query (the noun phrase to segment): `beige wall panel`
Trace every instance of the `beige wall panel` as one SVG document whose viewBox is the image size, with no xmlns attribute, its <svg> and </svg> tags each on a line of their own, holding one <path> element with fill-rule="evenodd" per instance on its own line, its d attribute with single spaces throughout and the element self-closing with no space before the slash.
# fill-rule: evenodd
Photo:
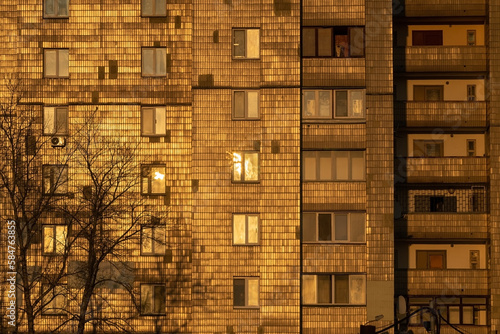
<svg viewBox="0 0 500 334">
<path fill-rule="evenodd" d="M 362 149 L 366 148 L 366 125 L 362 123 L 356 124 L 332 123 L 322 123 L 310 124 L 306 123 L 302 125 L 302 149 Z"/>
</svg>

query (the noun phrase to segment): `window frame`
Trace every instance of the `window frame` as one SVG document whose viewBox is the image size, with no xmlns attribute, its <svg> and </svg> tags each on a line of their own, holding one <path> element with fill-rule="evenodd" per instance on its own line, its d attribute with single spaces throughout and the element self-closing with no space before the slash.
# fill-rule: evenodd
<svg viewBox="0 0 500 334">
<path fill-rule="evenodd" d="M 260 120 L 260 90 L 256 89 L 246 89 L 244 90 L 233 90 L 232 93 L 232 120 L 238 121 L 253 120 Z M 257 114 L 259 114 L 255 117 L 252 117 L 248 116 L 248 93 L 250 92 L 257 92 Z M 235 94 L 240 92 L 242 92 L 245 94 L 244 103 L 244 110 L 245 116 L 243 117 L 238 117 L 235 115 L 236 107 L 236 101 Z"/>
<path fill-rule="evenodd" d="M 43 78 L 51 79 L 58 78 L 62 79 L 66 79 L 70 78 L 69 63 L 69 48 L 44 48 L 43 51 Z M 57 51 L 56 54 L 56 61 L 55 59 L 56 67 L 56 74 L 54 75 L 49 75 L 46 73 L 47 69 L 46 67 L 47 51 Z M 65 76 L 59 74 L 60 67 L 59 62 L 60 64 L 60 55 L 61 51 L 67 51 L 68 55 L 68 74 L 69 75 Z"/>
<path fill-rule="evenodd" d="M 240 151 L 234 151 L 232 154 L 232 159 L 231 177 L 232 183 L 260 183 L 260 152 L 258 151 L 244 150 Z M 257 179 L 255 180 L 245 180 L 245 174 L 246 168 L 245 170 L 244 163 L 246 154 L 257 154 Z M 235 177 L 234 179 L 236 164 L 238 163 L 242 164 L 241 169 L 241 180 L 235 180 Z M 238 153 L 241 157 L 241 161 L 239 162 L 234 160 L 234 155 Z"/>
<path fill-rule="evenodd" d="M 162 224 L 163 225 L 154 225 L 148 224 L 146 225 L 142 225 L 140 229 L 140 242 L 141 246 L 140 248 L 141 256 L 164 256 L 166 253 L 166 226 Z M 151 244 L 151 252 L 144 251 L 144 244 L 146 236 L 144 230 L 150 228 L 152 237 L 148 237 Z"/>
<path fill-rule="evenodd" d="M 68 304 L 68 298 L 67 293 L 68 289 L 66 284 L 58 284 L 52 287 L 47 288 L 48 284 L 43 283 L 41 287 L 42 293 L 45 291 L 49 291 L 42 299 L 43 307 L 42 311 L 42 315 L 47 316 L 60 316 L 66 314 L 65 310 Z M 58 301 L 60 301 L 64 305 L 58 306 Z M 51 309 L 56 310 L 48 312 L 47 309 Z M 56 306 L 50 306 L 55 302 Z M 47 301 L 48 298 L 53 300 Z"/>
<path fill-rule="evenodd" d="M 302 120 L 327 120 L 340 121 L 353 120 L 357 121 L 366 119 L 366 89 L 362 88 L 354 89 L 302 89 L 302 95 L 303 99 L 302 108 Z M 363 111 L 362 116 L 352 116 L 353 109 L 351 95 L 356 92 L 361 92 L 363 95 L 362 104 L 363 102 Z M 337 116 L 337 92 L 347 92 L 347 108 L 348 116 Z M 330 97 L 329 116 L 319 116 L 320 105 L 319 100 L 319 96 L 320 92 L 328 92 Z M 315 115 L 311 116 L 305 115 L 308 109 L 306 105 L 307 101 L 304 97 L 304 94 L 310 92 L 314 92 L 315 96 Z"/>
<path fill-rule="evenodd" d="M 43 108 L 42 115 L 42 119 L 43 127 L 42 125 L 43 135 L 46 136 L 68 136 L 69 134 L 69 110 L 68 106 L 44 106 Z M 63 131 L 59 132 L 56 128 L 56 124 L 58 123 L 57 110 L 64 110 L 66 114 L 65 117 L 65 131 Z M 52 115 L 54 125 L 54 129 L 50 132 L 46 132 L 46 126 L 45 124 L 47 119 L 46 115 L 47 111 L 46 110 L 48 109 L 52 109 L 53 117 Z"/>
<path fill-rule="evenodd" d="M 233 305 L 233 309 L 260 309 L 261 302 L 260 293 L 260 277 L 258 276 L 234 276 L 233 279 L 233 289 L 232 293 Z M 244 280 L 245 282 L 245 300 L 244 305 L 235 305 L 236 300 L 235 299 L 235 293 L 234 289 L 236 280 Z M 259 305 L 249 305 L 249 281 L 251 281 L 252 280 L 257 281 L 257 287 L 258 291 L 257 296 L 257 304 Z"/>
<path fill-rule="evenodd" d="M 66 249 L 68 234 L 68 226 L 60 224 L 42 224 L 42 255 L 62 255 L 65 253 Z M 52 239 L 52 250 L 47 252 L 46 247 L 46 241 L 45 243 L 46 237 L 46 229 L 52 229 L 52 236 L 48 236 Z M 64 227 L 64 240 L 58 240 L 57 228 L 59 227 Z M 62 244 L 63 248 L 62 252 L 57 249 L 57 244 Z"/>
<path fill-rule="evenodd" d="M 303 280 L 302 284 L 304 287 L 304 281 L 306 276 L 314 277 L 314 285 L 315 303 L 308 303 L 304 301 L 305 297 L 305 291 L 310 292 L 305 289 L 302 290 L 301 295 L 301 306 L 326 306 L 335 307 L 342 306 L 340 307 L 349 306 L 362 306 L 367 304 L 367 277 L 366 273 L 303 273 L 301 279 Z M 336 282 L 335 277 L 337 276 L 348 276 L 348 280 L 349 290 L 347 294 L 349 301 L 346 303 L 339 302 L 335 302 L 335 292 L 336 288 L 335 286 Z M 351 284 L 355 281 L 355 277 L 363 277 L 364 286 L 362 292 L 364 295 L 364 299 L 363 303 L 355 303 L 351 301 L 351 295 L 353 287 Z M 326 303 L 319 303 L 318 298 L 320 295 L 325 296 L 320 290 L 318 276 L 323 276 L 330 277 L 330 287 L 329 287 L 331 294 L 329 297 L 330 302 Z"/>
<path fill-rule="evenodd" d="M 473 102 L 477 100 L 477 85 L 473 84 L 471 85 L 467 85 L 467 101 L 469 102 Z"/>
<path fill-rule="evenodd" d="M 260 218 L 258 213 L 233 213 L 232 216 L 232 234 L 233 236 L 232 241 L 232 245 L 235 246 L 256 246 L 260 245 L 260 233 L 261 229 L 260 222 Z M 243 243 L 236 243 L 235 240 L 235 216 L 244 216 L 245 218 L 245 242 Z M 251 217 L 256 217 L 257 219 L 257 241 L 254 243 L 248 241 L 249 237 L 249 233 L 248 218 Z"/>
<path fill-rule="evenodd" d="M 63 0 L 66 1 L 68 14 L 66 15 L 59 15 L 59 2 L 61 0 L 44 0 L 43 3 L 43 9 L 42 11 L 44 20 L 45 19 L 65 19 L 69 18 L 69 11 L 70 13 L 69 6 L 69 0 Z M 48 1 L 52 1 L 54 6 L 54 12 L 57 12 L 58 14 L 47 14 L 46 11 L 46 4 Z"/>
<path fill-rule="evenodd" d="M 141 109 L 141 136 L 144 137 L 162 137 L 166 136 L 167 131 L 166 128 L 166 107 L 164 106 L 142 106 Z M 154 112 L 154 121 L 153 125 L 154 133 L 152 134 L 148 134 L 144 132 L 144 111 L 147 109 L 152 109 Z M 162 118 L 157 118 L 158 112 L 159 110 L 163 112 L 163 121 L 164 123 L 163 128 L 164 132 L 162 133 L 158 133 L 157 130 L 157 126 L 158 120 Z"/>
<path fill-rule="evenodd" d="M 303 231 L 302 236 L 302 243 L 307 244 L 318 244 L 316 243 L 325 244 L 366 244 L 366 212 L 348 211 L 338 211 L 334 212 L 302 212 L 302 227 Z M 363 215 L 364 221 L 364 241 L 352 241 L 351 231 L 352 217 L 353 214 L 358 214 Z M 339 240 L 335 239 L 335 217 L 341 215 L 347 215 L 347 233 L 348 237 L 347 240 Z M 330 220 L 331 240 L 319 240 L 319 214 L 324 215 L 330 215 Z M 315 214 L 315 240 L 305 240 L 304 237 L 305 220 L 304 215 L 309 214 Z"/>
<path fill-rule="evenodd" d="M 165 283 L 141 283 L 140 286 L 140 316 L 161 316 L 166 315 L 166 308 L 167 302 L 166 304 L 167 291 Z M 152 293 L 150 302 L 152 302 L 152 306 L 153 310 L 152 312 L 145 312 L 144 307 L 145 303 L 143 303 L 143 287 L 147 287 L 145 286 L 152 287 Z M 163 310 L 160 312 L 154 312 L 155 304 L 154 306 L 155 300 L 155 287 L 162 287 L 164 292 L 163 299 L 160 299 L 160 308 Z"/>
<path fill-rule="evenodd" d="M 366 150 L 324 150 L 320 151 L 308 150 L 303 150 L 302 153 L 302 159 L 301 159 L 303 167 L 302 168 L 303 177 L 302 182 L 366 182 Z M 348 179 L 337 179 L 336 160 L 338 156 L 334 155 L 338 152 L 348 152 Z M 352 179 L 352 174 L 353 168 L 351 152 L 363 152 L 363 177 L 360 179 Z M 330 156 L 331 166 L 331 171 L 332 179 L 320 179 L 322 169 L 321 168 L 320 155 L 325 152 L 329 152 Z M 304 153 L 315 153 L 315 165 L 316 169 L 315 174 L 315 179 L 306 179 L 306 169 L 307 167 L 305 161 L 306 158 Z"/>
<path fill-rule="evenodd" d="M 261 31 L 260 27 L 234 27 L 232 28 L 231 43 L 231 47 L 232 53 L 231 51 L 232 59 L 235 60 L 257 60 L 261 58 Z M 248 32 L 250 30 L 258 30 L 258 34 L 259 38 L 258 43 L 258 53 L 259 53 L 258 57 L 253 57 L 248 55 L 248 37 L 249 39 Z M 239 56 L 235 55 L 235 46 L 237 45 L 235 42 L 235 32 L 238 31 L 244 31 L 245 33 L 245 38 L 244 40 L 245 44 L 244 48 L 245 54 L 245 56 Z"/>
<path fill-rule="evenodd" d="M 466 144 L 467 156 L 470 157 L 475 157 L 476 155 L 476 140 L 474 139 L 468 139 L 466 140 Z M 471 150 L 470 145 L 471 143 L 473 147 Z"/>
<path fill-rule="evenodd" d="M 48 195 L 63 196 L 68 194 L 69 183 L 68 170 L 68 165 L 58 164 L 43 164 L 42 167 L 42 192 L 44 195 Z M 54 180 L 55 176 L 54 170 L 55 168 L 62 169 L 61 176 L 66 176 L 66 180 L 63 180 L 56 188 L 56 182 L 60 180 Z M 45 182 L 46 178 L 50 179 L 50 189 L 46 189 Z M 65 191 L 59 192 L 55 191 L 62 186 L 66 188 Z M 46 170 L 50 169 L 50 174 L 47 178 L 46 171 Z"/>
<path fill-rule="evenodd" d="M 141 180 L 141 195 L 148 196 L 162 196 L 167 194 L 168 190 L 166 184 L 166 165 L 164 164 L 160 164 L 155 163 L 151 164 L 141 164 L 140 169 L 141 167 L 141 176 L 140 174 Z M 144 172 L 146 169 L 150 169 L 151 173 L 154 168 L 163 168 L 164 172 L 164 185 L 165 191 L 161 193 L 153 193 L 152 190 L 153 185 L 152 184 L 152 175 L 147 176 L 146 177 Z M 145 192 L 144 187 L 144 179 L 147 178 L 148 180 L 148 192 Z"/>
<path fill-rule="evenodd" d="M 304 55 L 304 42 L 302 42 L 301 45 L 301 57 L 304 58 L 365 58 L 366 54 L 365 26 L 303 26 L 301 29 L 301 37 L 302 41 L 304 41 L 304 29 L 314 29 L 314 55 Z M 330 44 L 331 49 L 330 52 L 331 55 L 327 56 L 323 55 L 319 56 L 319 37 L 318 30 L 320 29 L 329 29 L 331 37 Z M 350 31 L 354 29 L 362 29 L 362 34 L 363 38 L 362 45 L 362 55 L 351 55 L 351 38 L 352 36 Z M 342 56 L 337 56 L 336 40 L 335 36 L 347 36 L 348 50 L 348 55 Z M 343 30 L 347 30 L 347 34 L 342 33 Z"/>
<path fill-rule="evenodd" d="M 166 78 L 167 76 L 167 47 L 153 47 L 146 46 L 141 48 L 141 76 L 144 78 Z M 144 71 L 145 66 L 144 65 L 145 60 L 144 51 L 147 50 L 154 50 L 153 55 L 153 62 L 152 67 L 154 68 L 153 72 L 155 72 L 152 74 L 145 74 Z M 158 74 L 158 70 L 159 66 L 157 59 L 157 54 L 156 50 L 165 50 L 165 74 Z"/>
<path fill-rule="evenodd" d="M 166 0 L 162 0 L 165 4 L 165 13 L 157 14 L 156 11 L 156 0 L 141 0 L 141 17 L 145 18 L 152 17 L 167 17 L 167 7 Z M 152 15 L 144 14 L 143 6 L 143 2 L 145 2 L 146 1 L 152 1 L 153 12 L 154 12 Z"/>
<path fill-rule="evenodd" d="M 418 270 L 446 270 L 447 268 L 447 251 L 445 250 L 416 250 L 415 253 L 415 269 Z M 437 255 L 442 257 L 442 268 L 431 268 L 431 261 L 430 257 Z M 419 259 L 419 254 L 425 258 L 426 260 L 426 266 L 424 267 L 420 267 L 419 264 L 418 257 Z"/>
</svg>

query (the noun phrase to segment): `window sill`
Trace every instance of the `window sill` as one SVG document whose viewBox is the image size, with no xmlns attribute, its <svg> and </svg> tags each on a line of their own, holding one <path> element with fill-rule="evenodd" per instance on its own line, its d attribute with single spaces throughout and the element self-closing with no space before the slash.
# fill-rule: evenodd
<svg viewBox="0 0 500 334">
<path fill-rule="evenodd" d="M 236 310 L 260 310 L 260 306 L 233 306 L 233 309 Z"/>
<path fill-rule="evenodd" d="M 302 306 L 307 307 L 366 307 L 366 304 L 302 304 Z"/>
<path fill-rule="evenodd" d="M 302 123 L 305 124 L 366 124 L 366 118 L 351 118 L 339 119 L 335 119 L 327 118 L 329 119 L 309 118 L 302 118 Z"/>
<path fill-rule="evenodd" d="M 336 246 L 353 245 L 366 245 L 366 241 L 361 242 L 345 241 L 346 242 L 338 241 L 302 241 L 303 244 L 310 245 L 332 245 Z"/>
</svg>

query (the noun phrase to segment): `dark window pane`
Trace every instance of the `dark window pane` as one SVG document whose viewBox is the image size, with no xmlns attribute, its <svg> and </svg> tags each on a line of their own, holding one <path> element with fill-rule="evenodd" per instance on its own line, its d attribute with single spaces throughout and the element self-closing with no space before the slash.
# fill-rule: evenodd
<svg viewBox="0 0 500 334">
<path fill-rule="evenodd" d="M 443 207 L 444 205 L 443 211 L 446 212 L 457 212 L 457 197 L 455 196 L 448 196 L 444 198 L 444 202 Z"/>
<path fill-rule="evenodd" d="M 416 269 L 428 269 L 428 266 L 427 261 L 428 255 L 427 251 L 416 251 Z"/>
<path fill-rule="evenodd" d="M 346 241 L 348 240 L 347 229 L 347 215 L 335 215 L 335 240 L 342 241 Z"/>
<path fill-rule="evenodd" d="M 439 254 L 430 254 L 429 257 L 429 269 L 444 269 L 444 260 L 443 255 Z"/>
<path fill-rule="evenodd" d="M 318 37 L 318 57 L 328 57 L 332 56 L 332 29 L 330 28 L 319 28 L 317 29 Z"/>
<path fill-rule="evenodd" d="M 348 116 L 347 97 L 347 91 L 336 91 L 335 94 L 335 115 L 338 117 L 346 117 Z"/>
<path fill-rule="evenodd" d="M 442 196 L 432 196 L 434 197 L 430 197 L 430 211 L 433 212 L 444 212 L 444 197 Z"/>
<path fill-rule="evenodd" d="M 243 91 L 237 91 L 239 92 L 234 92 L 234 117 L 237 118 L 244 118 L 245 116 L 245 92 Z"/>
<path fill-rule="evenodd" d="M 58 15 L 63 16 L 68 16 L 68 0 L 59 0 L 59 2 Z"/>
<path fill-rule="evenodd" d="M 335 56 L 341 58 L 350 56 L 349 55 L 349 40 L 348 35 L 336 35 L 335 38 Z"/>
<path fill-rule="evenodd" d="M 308 56 L 316 56 L 316 29 L 312 28 L 304 28 L 303 31 L 303 36 L 302 55 L 307 57 Z"/>
<path fill-rule="evenodd" d="M 317 296 L 318 303 L 331 303 L 331 276 L 329 275 L 319 275 L 317 276 L 318 284 L 318 298 Z"/>
<path fill-rule="evenodd" d="M 61 134 L 66 134 L 67 132 L 67 109 L 65 108 L 57 108 L 56 111 L 56 133 Z"/>
<path fill-rule="evenodd" d="M 303 227 L 303 241 L 316 241 L 316 214 L 314 213 L 304 213 L 303 216 L 302 229 Z"/>
<path fill-rule="evenodd" d="M 331 214 L 319 214 L 318 217 L 318 240 L 321 241 L 330 241 L 332 240 L 331 233 Z"/>
<path fill-rule="evenodd" d="M 234 56 L 237 57 L 245 57 L 245 31 L 243 30 L 234 30 L 234 46 L 233 44 L 234 50 Z"/>
<path fill-rule="evenodd" d="M 154 289 L 154 313 L 165 313 L 165 286 L 155 286 Z"/>
<path fill-rule="evenodd" d="M 166 1 L 164 0 L 156 0 L 156 15 L 166 15 Z"/>
<path fill-rule="evenodd" d="M 349 303 L 349 276 L 347 275 L 335 275 L 335 303 Z"/>
<path fill-rule="evenodd" d="M 243 279 L 234 279 L 233 282 L 233 293 L 234 297 L 233 302 L 233 306 L 245 306 L 245 280 Z"/>
<path fill-rule="evenodd" d="M 428 30 L 426 31 L 413 31 L 412 34 L 412 44 L 413 46 L 436 45 L 443 45 L 443 34 L 442 30 Z"/>
</svg>

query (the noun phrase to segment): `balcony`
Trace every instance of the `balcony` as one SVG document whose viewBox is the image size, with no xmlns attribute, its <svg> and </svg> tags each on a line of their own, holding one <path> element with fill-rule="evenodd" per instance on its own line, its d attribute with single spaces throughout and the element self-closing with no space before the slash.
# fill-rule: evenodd
<svg viewBox="0 0 500 334">
<path fill-rule="evenodd" d="M 317 86 L 334 87 L 361 87 L 365 86 L 365 58 L 303 58 L 303 85 L 311 87 Z"/>
<path fill-rule="evenodd" d="M 455 269 L 435 270 L 398 269 L 395 274 L 395 286 L 396 294 L 419 295 L 488 295 L 488 270 Z"/>
<path fill-rule="evenodd" d="M 399 47 L 395 47 L 395 68 L 397 72 L 486 72 L 486 46 L 412 46 L 407 48 Z"/>
<path fill-rule="evenodd" d="M 366 244 L 353 244 L 331 243 L 305 243 L 302 245 L 303 249 L 303 262 L 304 272 L 308 273 L 327 272 L 335 273 L 336 272 L 366 272 Z"/>
<path fill-rule="evenodd" d="M 428 0 L 405 0 L 405 11 L 404 13 L 406 17 L 426 17 L 430 16 L 439 17 L 451 17 L 449 16 L 457 17 L 486 16 L 486 0 L 435 0 L 431 2 Z"/>
<path fill-rule="evenodd" d="M 395 221 L 395 232 L 396 238 L 407 238 L 410 236 L 415 239 L 429 238 L 440 239 L 488 239 L 488 214 L 484 213 L 434 213 L 410 213 L 406 215 L 406 219 L 399 219 Z"/>
<path fill-rule="evenodd" d="M 484 183 L 488 182 L 488 169 L 487 158 L 483 157 L 434 157 L 430 158 L 406 158 L 406 181 L 409 183 Z"/>
<path fill-rule="evenodd" d="M 366 149 L 366 124 L 362 123 L 355 124 L 335 123 L 311 123 L 317 120 L 306 120 L 302 126 L 303 130 L 303 149 L 344 149 L 348 147 L 352 149 Z M 321 120 L 317 122 L 325 122 Z"/>
<path fill-rule="evenodd" d="M 410 101 L 395 106 L 396 112 L 395 118 L 400 124 L 404 124 L 408 127 L 439 127 L 452 128 L 475 127 L 486 127 L 486 102 L 482 101 L 473 102 L 459 101 L 427 102 L 418 102 Z"/>
<path fill-rule="evenodd" d="M 302 4 L 302 10 L 303 26 L 365 26 L 365 0 L 351 0 L 347 1 L 329 0 L 323 0 L 319 1 L 315 0 L 304 0 Z"/>
<path fill-rule="evenodd" d="M 352 210 L 366 210 L 366 182 L 337 182 L 331 181 L 329 182 L 302 182 L 303 208 L 304 211 L 317 211 Z"/>
</svg>

